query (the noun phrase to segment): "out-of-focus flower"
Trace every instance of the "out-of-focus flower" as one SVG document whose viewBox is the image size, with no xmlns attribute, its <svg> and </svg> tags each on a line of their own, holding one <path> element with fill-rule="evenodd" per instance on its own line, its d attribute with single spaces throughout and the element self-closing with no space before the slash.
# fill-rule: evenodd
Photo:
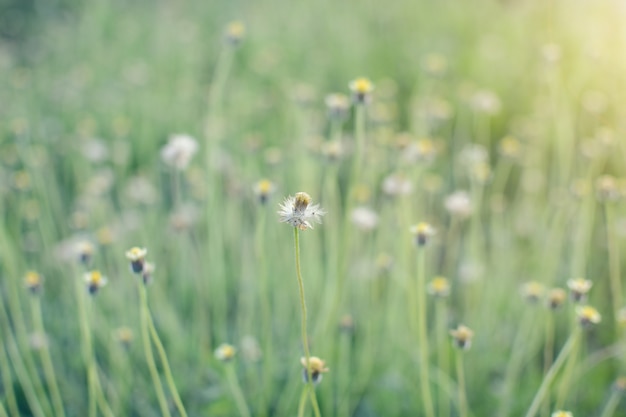
<svg viewBox="0 0 626 417">
<path fill-rule="evenodd" d="M 376 228 L 378 224 L 379 216 L 375 211 L 370 208 L 366 207 L 356 207 L 351 214 L 351 218 L 352 222 L 356 225 L 358 229 L 365 231 L 370 231 Z"/>
<path fill-rule="evenodd" d="M 114 332 L 114 338 L 125 348 L 129 348 L 132 342 L 133 338 L 133 330 L 128 327 L 124 326 L 117 328 Z"/>
<path fill-rule="evenodd" d="M 530 281 L 525 283 L 522 287 L 522 295 L 524 299 L 531 303 L 536 303 L 540 300 L 543 295 L 545 291 L 544 285 L 536 281 Z"/>
<path fill-rule="evenodd" d="M 216 349 L 214 354 L 217 359 L 223 362 L 227 362 L 233 359 L 236 353 L 235 347 L 229 344 L 223 343 Z"/>
<path fill-rule="evenodd" d="M 303 373 L 303 378 L 305 382 L 308 382 L 310 373 L 311 379 L 314 384 L 321 382 L 323 374 L 329 371 L 329 370 L 326 366 L 324 361 L 319 358 L 315 356 L 309 357 L 308 366 L 307 365 L 307 361 L 305 357 L 303 357 L 299 360 L 304 368 Z"/>
<path fill-rule="evenodd" d="M 89 272 L 85 273 L 84 277 L 87 287 L 89 294 L 94 295 L 98 292 L 99 289 L 106 285 L 108 281 L 106 277 L 102 275 L 100 271 L 94 270 Z"/>
<path fill-rule="evenodd" d="M 328 115 L 330 119 L 341 120 L 345 120 L 348 114 L 350 103 L 348 98 L 346 95 L 338 93 L 326 95 L 325 102 L 326 106 L 328 110 Z"/>
<path fill-rule="evenodd" d="M 175 134 L 170 137 L 167 144 L 161 149 L 161 158 L 167 165 L 179 170 L 184 170 L 190 163 L 191 159 L 198 150 L 198 142 L 192 137 L 185 134 Z"/>
<path fill-rule="evenodd" d="M 28 271 L 24 278 L 24 282 L 27 289 L 34 295 L 38 295 L 41 291 L 43 283 L 43 277 L 38 273 L 34 271 Z"/>
<path fill-rule="evenodd" d="M 552 310 L 556 310 L 564 304 L 566 297 L 566 291 L 561 288 L 554 288 L 549 291 L 546 299 L 548 307 Z"/>
<path fill-rule="evenodd" d="M 253 190 L 258 201 L 263 205 L 266 204 L 269 199 L 276 189 L 275 185 L 271 181 L 267 179 L 263 179 L 254 184 Z"/>
<path fill-rule="evenodd" d="M 466 191 L 460 190 L 454 192 L 445 198 L 444 204 L 445 208 L 452 216 L 457 217 L 462 219 L 469 217 L 472 213 L 473 209 L 471 201 L 469 194 Z"/>
<path fill-rule="evenodd" d="M 244 37 L 246 33 L 246 29 L 244 25 L 241 21 L 232 21 L 227 25 L 225 33 L 225 38 L 228 44 L 235 46 L 241 42 Z"/>
<path fill-rule="evenodd" d="M 258 362 L 262 356 L 262 352 L 257 339 L 249 335 L 242 338 L 241 345 L 241 349 L 242 355 L 244 359 L 250 362 Z"/>
<path fill-rule="evenodd" d="M 451 335 L 456 345 L 459 349 L 468 350 L 471 346 L 472 339 L 474 335 L 474 333 L 471 329 L 464 325 L 460 325 L 455 329 L 450 331 L 450 335 Z"/>
<path fill-rule="evenodd" d="M 590 280 L 587 280 L 583 278 L 577 278 L 575 279 L 571 279 L 567 281 L 567 285 L 570 290 L 572 298 L 575 302 L 581 302 L 585 300 L 587 294 L 591 288 L 593 284 Z"/>
<path fill-rule="evenodd" d="M 598 199 L 603 202 L 614 201 L 618 200 L 621 196 L 618 188 L 616 179 L 612 176 L 608 175 L 604 175 L 599 177 L 596 181 L 596 191 Z"/>
<path fill-rule="evenodd" d="M 148 252 L 146 248 L 133 247 L 127 251 L 125 255 L 128 260 L 130 260 L 132 272 L 138 274 L 142 273 L 145 263 L 145 258 Z"/>
<path fill-rule="evenodd" d="M 501 108 L 501 102 L 499 98 L 493 91 L 485 90 L 478 90 L 471 96 L 470 103 L 472 107 L 475 111 L 489 115 L 494 115 L 500 112 Z"/>
<path fill-rule="evenodd" d="M 584 327 L 600 323 L 601 319 L 601 316 L 598 311 L 594 308 L 590 306 L 577 306 L 576 313 L 580 323 Z"/>
<path fill-rule="evenodd" d="M 430 53 L 424 57 L 422 63 L 422 67 L 429 75 L 436 76 L 440 76 L 446 73 L 448 67 L 448 63 L 446 57 L 440 54 L 436 53 Z"/>
<path fill-rule="evenodd" d="M 433 279 L 428 285 L 427 289 L 428 293 L 432 295 L 440 298 L 444 298 L 450 296 L 450 283 L 445 277 L 439 276 Z"/>
<path fill-rule="evenodd" d="M 388 176 L 383 180 L 382 187 L 383 192 L 388 195 L 394 197 L 407 195 L 412 192 L 413 188 L 411 181 L 405 176 L 401 174 L 397 173 L 398 174 L 392 174 Z"/>
<path fill-rule="evenodd" d="M 95 163 L 101 163 L 106 161 L 109 157 L 109 152 L 108 148 L 106 144 L 103 140 L 94 138 L 86 141 L 82 146 L 82 153 L 85 158 L 90 162 Z"/>
<path fill-rule="evenodd" d="M 418 247 L 422 247 L 426 245 L 429 241 L 431 237 L 435 235 L 435 229 L 428 223 L 424 222 L 420 222 L 410 228 L 410 232 L 415 236 L 415 242 Z"/>
<path fill-rule="evenodd" d="M 353 95 L 353 99 L 355 103 L 360 104 L 368 104 L 371 100 L 371 94 L 374 90 L 374 86 L 369 79 L 364 77 L 361 77 L 354 80 L 349 83 L 349 88 Z"/>
</svg>

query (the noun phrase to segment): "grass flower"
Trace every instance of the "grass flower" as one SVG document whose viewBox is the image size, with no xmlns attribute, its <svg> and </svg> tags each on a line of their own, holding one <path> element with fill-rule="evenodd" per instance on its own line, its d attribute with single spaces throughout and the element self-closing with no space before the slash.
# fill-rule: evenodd
<svg viewBox="0 0 626 417">
<path fill-rule="evenodd" d="M 452 193 L 445 198 L 444 203 L 445 208 L 450 214 L 452 216 L 462 219 L 469 217 L 472 214 L 473 208 L 470 196 L 468 192 L 461 190 Z"/>
<path fill-rule="evenodd" d="M 604 175 L 599 177 L 596 181 L 596 194 L 599 201 L 605 202 L 614 201 L 619 199 L 621 195 L 616 179 L 612 176 L 608 175 Z"/>
<path fill-rule="evenodd" d="M 89 294 L 94 295 L 98 292 L 98 290 L 106 285 L 108 281 L 106 277 L 102 275 L 100 271 L 94 270 L 84 274 L 84 279 L 86 283 Z"/>
<path fill-rule="evenodd" d="M 227 43 L 236 47 L 243 39 L 245 37 L 246 31 L 245 25 L 240 21 L 232 21 L 227 25 L 225 33 L 225 38 Z"/>
<path fill-rule="evenodd" d="M 174 134 L 169 137 L 168 142 L 161 150 L 161 157 L 164 163 L 171 167 L 182 171 L 188 166 L 192 158 L 198 150 L 199 146 L 195 138 L 185 134 Z"/>
<path fill-rule="evenodd" d="M 217 359 L 223 362 L 227 362 L 232 360 L 236 356 L 236 351 L 235 347 L 227 343 L 223 343 L 215 350 L 214 355 Z"/>
<path fill-rule="evenodd" d="M 148 252 L 146 248 L 134 247 L 126 251 L 125 257 L 130 261 L 131 265 L 131 269 L 133 273 L 138 274 L 142 273 L 144 268 L 145 263 L 145 258 Z"/>
<path fill-rule="evenodd" d="M 591 281 L 583 278 L 577 278 L 575 279 L 571 279 L 567 281 L 567 285 L 570 291 L 572 298 L 575 302 L 583 302 L 585 299 L 587 294 L 593 285 Z"/>
<path fill-rule="evenodd" d="M 566 291 L 561 288 L 553 288 L 548 292 L 547 297 L 547 305 L 551 310 L 555 310 L 559 308 L 564 304 L 566 297 Z"/>
<path fill-rule="evenodd" d="M 449 281 L 445 277 L 439 276 L 431 280 L 427 287 L 428 293 L 436 297 L 443 298 L 450 296 L 450 289 L 451 287 Z"/>
<path fill-rule="evenodd" d="M 516 138 L 509 135 L 501 139 L 498 145 L 498 150 L 501 156 L 510 160 L 514 160 L 519 158 L 522 150 L 520 141 Z"/>
<path fill-rule="evenodd" d="M 324 142 L 320 145 L 320 149 L 321 155 L 325 158 L 330 162 L 335 162 L 341 159 L 345 152 L 344 147 L 339 140 L 332 140 Z"/>
<path fill-rule="evenodd" d="M 330 119 L 342 121 L 346 119 L 348 114 L 349 105 L 349 101 L 348 96 L 338 93 L 327 95 L 325 99 L 325 103 L 328 110 L 328 116 Z"/>
<path fill-rule="evenodd" d="M 269 199 L 276 189 L 276 187 L 270 180 L 266 179 L 262 179 L 256 183 L 253 188 L 254 193 L 259 203 L 263 205 L 266 204 Z"/>
<path fill-rule="evenodd" d="M 132 329 L 123 325 L 115 330 L 113 335 L 115 340 L 121 345 L 125 348 L 129 348 L 133 340 L 134 336 Z"/>
<path fill-rule="evenodd" d="M 590 306 L 578 306 L 576 310 L 576 314 L 578 318 L 579 322 L 583 327 L 587 327 L 601 322 L 601 316 L 599 312 L 594 308 Z"/>
<path fill-rule="evenodd" d="M 411 193 L 413 189 L 413 185 L 411 181 L 402 174 L 391 174 L 384 179 L 382 185 L 382 189 L 384 193 L 392 197 L 403 196 L 407 195 Z"/>
<path fill-rule="evenodd" d="M 471 329 L 464 325 L 460 325 L 455 329 L 449 332 L 453 339 L 457 348 L 464 350 L 468 350 L 471 346 L 472 339 L 474 335 L 474 333 Z"/>
<path fill-rule="evenodd" d="M 532 303 L 537 303 L 543 295 L 545 291 L 545 287 L 541 283 L 534 281 L 529 281 L 522 286 L 522 295 L 527 302 Z"/>
<path fill-rule="evenodd" d="M 42 288 L 43 282 L 43 277 L 38 273 L 34 271 L 28 271 L 24 278 L 24 282 L 27 289 L 34 295 L 40 294 Z"/>
<path fill-rule="evenodd" d="M 349 83 L 349 88 L 353 95 L 353 101 L 358 104 L 368 104 L 371 100 L 371 94 L 374 90 L 374 86 L 369 79 L 364 77 L 361 77 L 354 80 Z"/>
<path fill-rule="evenodd" d="M 432 236 L 436 233 L 435 229 L 429 224 L 425 222 L 420 222 L 410 228 L 410 232 L 415 236 L 415 242 L 418 247 L 422 247 L 426 245 L 429 241 Z"/>
<path fill-rule="evenodd" d="M 281 222 L 290 224 L 292 226 L 302 231 L 313 228 L 311 221 L 318 223 L 321 223 L 321 218 L 326 212 L 317 204 L 311 204 L 311 198 L 306 192 L 298 192 L 294 197 L 290 196 L 280 205 L 280 209 L 278 212 Z"/>
<path fill-rule="evenodd" d="M 76 248 L 75 248 L 79 263 L 80 263 L 84 266 L 88 266 L 91 262 L 94 252 L 94 247 L 92 243 L 88 241 L 80 241 L 76 244 Z"/>
<path fill-rule="evenodd" d="M 551 417 L 573 417 L 573 415 L 572 413 L 567 411 L 563 411 L 559 410 L 560 411 L 554 411 L 556 412 L 552 413 Z"/>
<path fill-rule="evenodd" d="M 307 361 L 305 357 L 303 357 L 299 360 L 304 368 L 303 373 L 303 379 L 306 384 L 309 380 L 308 376 L 311 375 L 312 382 L 317 385 L 322 379 L 322 374 L 327 372 L 330 370 L 326 366 L 325 362 L 319 358 L 315 356 L 310 356 L 307 367 Z"/>
</svg>

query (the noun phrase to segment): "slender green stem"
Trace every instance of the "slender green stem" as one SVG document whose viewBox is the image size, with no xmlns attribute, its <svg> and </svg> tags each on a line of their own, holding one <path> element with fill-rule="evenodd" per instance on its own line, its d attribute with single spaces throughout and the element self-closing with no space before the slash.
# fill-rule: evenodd
<svg viewBox="0 0 626 417">
<path fill-rule="evenodd" d="M 52 403 L 56 417 L 64 417 L 65 415 L 63 404 L 58 386 L 53 364 L 48 346 L 44 344 L 39 351 L 47 384 L 51 393 Z M 31 299 L 31 307 L 34 324 L 36 330 L 39 334 L 44 335 L 45 331 L 43 323 L 40 300 L 38 296 L 33 296 Z"/>
<path fill-rule="evenodd" d="M 548 372 L 552 364 L 553 359 L 554 339 L 554 319 L 552 314 L 548 314 L 546 318 L 545 327 L 544 361 L 544 377 Z M 546 395 L 547 399 L 544 403 L 544 406 L 542 410 L 542 416 L 547 417 L 550 415 L 550 395 L 549 391 Z"/>
<path fill-rule="evenodd" d="M 555 405 L 555 409 L 562 409 L 564 406 L 568 396 L 575 372 L 576 366 L 578 362 L 578 357 L 580 345 L 579 341 L 580 337 L 577 337 L 571 352 L 566 362 L 561 379 L 561 383 Z M 575 329 L 579 326 L 576 322 L 574 325 Z"/>
<path fill-rule="evenodd" d="M 6 394 L 7 401 L 9 410 L 12 417 L 19 417 L 20 415 L 19 409 L 17 403 L 13 386 L 13 381 L 11 377 L 10 370 L 11 368 L 8 361 L 6 349 L 4 343 L 0 343 L 0 366 L 2 370 L 1 374 L 2 376 L 2 381 Z"/>
<path fill-rule="evenodd" d="M 88 417 L 95 417 L 97 412 L 96 399 L 96 372 L 93 350 L 91 335 L 91 330 L 89 324 L 89 312 L 85 304 L 85 298 L 84 289 L 79 279 L 77 279 L 75 284 L 80 320 L 80 326 L 82 338 L 82 345 L 83 355 L 87 369 L 88 399 Z"/>
<path fill-rule="evenodd" d="M 614 389 L 611 394 L 611 395 L 604 408 L 600 417 L 612 417 L 614 414 L 616 409 L 619 404 L 621 393 L 616 389 Z"/>
<path fill-rule="evenodd" d="M 426 270 L 425 266 L 426 262 L 424 247 L 418 248 L 417 267 L 417 298 L 418 318 L 418 342 L 420 361 L 420 382 L 425 415 L 428 417 L 433 417 L 435 416 L 430 387 L 429 372 L 429 354 L 427 332 L 427 318 L 425 289 L 426 285 L 425 278 Z"/>
<path fill-rule="evenodd" d="M 115 417 L 115 415 L 112 411 L 107 401 L 100 383 L 99 378 L 96 378 L 97 403 L 100 409 L 106 417 Z M 97 375 L 97 368 L 96 373 Z"/>
<path fill-rule="evenodd" d="M 239 384 L 235 369 L 234 368 L 234 364 L 231 362 L 226 364 L 226 370 L 227 376 L 231 390 L 237 406 L 242 417 L 250 417 L 251 415 L 243 393 Z"/>
<path fill-rule="evenodd" d="M 437 299 L 436 304 L 437 341 L 438 351 L 438 363 L 439 371 L 445 375 L 448 375 L 449 371 L 449 349 L 447 341 L 448 330 L 447 327 L 447 307 L 444 299 Z M 443 386 L 438 386 L 438 401 L 439 405 L 438 410 L 438 417 L 449 417 L 450 413 L 450 404 L 448 396 Z"/>
<path fill-rule="evenodd" d="M 612 204 L 609 202 L 604 203 L 605 215 L 605 221 L 608 249 L 609 265 L 610 283 L 613 307 L 613 317 L 615 325 L 615 337 L 619 339 L 620 329 L 619 320 L 617 320 L 619 311 L 622 307 L 622 291 L 620 275 L 620 264 L 618 240 L 615 233 L 614 216 L 614 212 Z"/>
<path fill-rule="evenodd" d="M 187 415 L 181 399 L 180 397 L 174 380 L 166 353 L 155 326 L 147 304 L 147 296 L 145 307 L 147 311 L 147 316 L 150 333 L 157 350 L 160 360 L 164 370 L 166 381 L 174 399 L 175 404 L 181 416 L 186 417 Z M 145 292 L 145 285 L 144 287 L 143 286 Z"/>
<path fill-rule="evenodd" d="M 306 363 L 307 381 L 311 391 L 311 399 L 314 406 L 315 415 L 316 417 L 320 417 L 319 407 L 315 407 L 317 403 L 315 391 L 309 367 L 310 359 L 310 355 L 307 332 L 307 312 L 304 291 L 303 281 L 301 272 L 299 238 L 299 229 L 294 226 L 294 234 L 295 256 L 297 278 L 299 287 L 299 292 L 302 315 L 301 324 L 301 334 Z"/>
<path fill-rule="evenodd" d="M 0 417 L 9 417 L 9 416 L 2 402 L 0 402 Z"/>
<path fill-rule="evenodd" d="M 5 308 L 4 303 L 0 303 L 0 313 L 2 320 L 2 339 L 6 344 L 7 352 L 15 371 L 18 380 L 23 390 L 29 407 L 35 417 L 46 417 L 43 411 L 37 395 L 20 354 L 20 350 L 14 337 L 10 330 L 10 326 L 7 312 Z M 3 364 L 3 369 L 8 371 L 9 367 L 7 361 L 7 365 Z M 2 360 L 6 362 L 6 357 L 3 356 Z M 20 415 L 18 411 L 18 416 Z"/>
<path fill-rule="evenodd" d="M 458 383 L 459 409 L 460 417 L 468 417 L 469 413 L 469 409 L 467 401 L 464 370 L 463 359 L 463 352 L 461 349 L 457 349 L 456 356 L 456 367 Z"/>
<path fill-rule="evenodd" d="M 580 328 L 575 328 L 564 345 L 556 359 L 543 379 L 541 384 L 527 412 L 526 412 L 525 417 L 533 417 L 535 416 L 551 385 L 558 372 L 565 362 L 571 352 L 575 346 L 580 333 Z"/>
<path fill-rule="evenodd" d="M 309 389 L 308 385 L 303 386 L 303 387 L 299 402 L 298 411 L 297 417 L 304 417 L 304 412 L 306 404 L 306 402 L 309 397 L 308 393 Z"/>
<path fill-rule="evenodd" d="M 145 287 L 142 283 L 138 281 L 140 300 L 141 330 L 145 354 L 148 367 L 152 378 L 162 415 L 165 417 L 169 417 L 171 416 L 165 396 L 162 384 L 155 363 L 150 340 L 149 329 L 149 312 L 147 302 L 147 296 Z"/>
</svg>

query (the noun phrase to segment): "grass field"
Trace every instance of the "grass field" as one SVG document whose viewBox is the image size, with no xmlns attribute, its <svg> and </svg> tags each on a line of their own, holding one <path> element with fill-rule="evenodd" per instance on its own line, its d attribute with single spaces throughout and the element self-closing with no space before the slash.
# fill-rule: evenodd
<svg viewBox="0 0 626 417">
<path fill-rule="evenodd" d="M 605 417 L 626 415 L 620 399 L 626 388 L 626 307 L 622 279 L 626 215 L 626 124 L 626 7 L 617 0 L 491 1 L 318 1 L 314 2 L 161 0 L 107 1 L 12 1 L 0 7 L 0 306 L 0 416 L 244 416 Z"/>
</svg>

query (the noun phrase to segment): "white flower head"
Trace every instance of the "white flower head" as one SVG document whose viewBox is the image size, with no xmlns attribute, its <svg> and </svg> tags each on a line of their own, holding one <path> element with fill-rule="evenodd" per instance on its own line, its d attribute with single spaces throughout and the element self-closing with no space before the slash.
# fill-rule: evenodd
<svg viewBox="0 0 626 417">
<path fill-rule="evenodd" d="M 311 221 L 318 223 L 321 223 L 321 218 L 326 212 L 317 204 L 311 204 L 311 198 L 306 192 L 299 192 L 292 196 L 287 197 L 284 202 L 280 204 L 278 213 L 280 217 L 280 221 L 288 224 L 301 230 L 305 230 L 309 228 L 313 228 Z"/>
<path fill-rule="evenodd" d="M 447 196 L 444 202 L 445 209 L 452 215 L 461 218 L 465 218 L 471 215 L 473 209 L 471 199 L 469 195 L 466 191 L 458 190 Z"/>
<path fill-rule="evenodd" d="M 168 165 L 179 170 L 184 170 L 189 164 L 193 156 L 198 150 L 198 143 L 193 137 L 183 134 L 175 134 L 170 137 L 167 144 L 161 149 L 161 159 Z"/>
</svg>

